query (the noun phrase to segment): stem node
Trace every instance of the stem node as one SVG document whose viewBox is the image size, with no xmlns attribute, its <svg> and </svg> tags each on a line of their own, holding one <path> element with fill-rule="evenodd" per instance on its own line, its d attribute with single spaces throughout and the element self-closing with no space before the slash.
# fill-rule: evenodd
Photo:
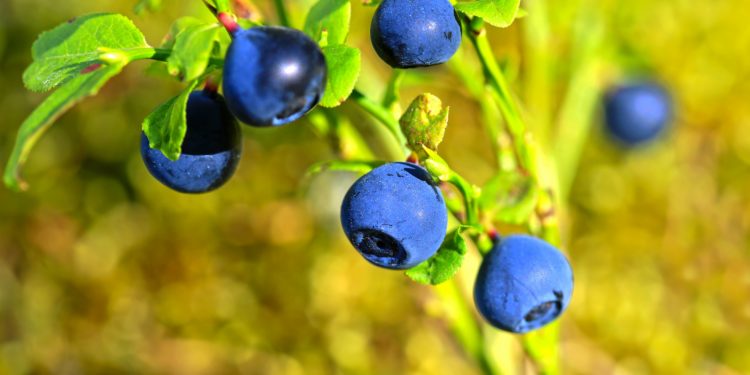
<svg viewBox="0 0 750 375">
<path fill-rule="evenodd" d="M 239 25 L 232 14 L 225 12 L 220 12 L 217 14 L 217 18 L 219 21 L 232 36 L 240 29 Z"/>
</svg>

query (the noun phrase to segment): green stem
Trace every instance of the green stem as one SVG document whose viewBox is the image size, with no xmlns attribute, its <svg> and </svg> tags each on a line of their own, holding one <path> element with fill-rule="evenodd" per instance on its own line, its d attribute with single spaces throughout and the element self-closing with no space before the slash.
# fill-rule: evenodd
<svg viewBox="0 0 750 375">
<path fill-rule="evenodd" d="M 493 53 L 481 20 L 475 19 L 468 23 L 471 29 L 469 36 L 482 65 L 484 74 L 491 93 L 506 121 L 507 128 L 516 150 L 519 164 L 538 184 L 545 182 L 548 176 L 541 174 L 545 171 L 539 169 L 538 159 L 533 146 L 533 140 L 528 136 L 526 127 L 522 119 L 520 110 L 499 67 Z M 540 372 L 547 374 L 558 374 L 560 371 L 558 349 L 559 343 L 558 331 L 555 324 L 530 335 L 526 335 L 522 340 L 526 355 L 532 360 Z M 557 222 L 553 210 L 543 212 L 539 220 L 543 222 L 542 233 L 553 244 L 559 244 L 559 231 L 556 230 Z"/>
<path fill-rule="evenodd" d="M 288 14 L 284 3 L 283 0 L 274 0 L 274 4 L 279 20 L 279 22 L 282 26 L 289 27 L 290 25 Z"/>
<path fill-rule="evenodd" d="M 525 103 L 531 115 L 530 128 L 545 148 L 550 144 L 550 133 L 552 129 L 552 104 L 551 95 L 553 91 L 552 82 L 552 56 L 554 52 L 553 45 L 550 41 L 551 37 L 550 25 L 547 8 L 547 0 L 532 0 L 525 3 L 528 14 L 523 24 L 524 46 L 528 56 L 523 59 L 526 63 Z"/>
<path fill-rule="evenodd" d="M 439 285 L 435 286 L 435 290 L 438 295 L 446 305 L 447 314 L 446 318 L 449 322 L 454 335 L 469 356 L 475 360 L 484 374 L 490 375 L 497 374 L 491 365 L 484 346 L 484 339 L 480 324 L 475 318 L 475 316 L 468 302 L 468 298 L 462 290 L 457 276 L 449 281 Z"/>
<path fill-rule="evenodd" d="M 400 97 L 399 92 L 401 83 L 405 75 L 405 70 L 401 69 L 394 69 L 390 79 L 386 88 L 385 94 L 382 102 L 384 107 L 390 111 L 393 115 L 397 117 L 400 115 L 399 100 Z"/>
<path fill-rule="evenodd" d="M 448 180 L 447 181 L 454 185 L 461 193 L 463 197 L 466 214 L 466 224 L 471 226 L 478 227 L 480 226 L 479 218 L 478 195 L 476 186 L 470 183 L 456 172 L 452 172 Z"/>
<path fill-rule="evenodd" d="M 148 59 L 160 61 L 166 61 L 171 54 L 172 50 L 171 49 L 155 48 L 135 48 L 137 49 L 122 50 L 128 57 L 130 61 Z"/>
<path fill-rule="evenodd" d="M 505 117 L 509 127 L 514 135 L 521 135 L 525 130 L 525 126 L 521 118 L 519 109 L 492 51 L 492 49 L 487 37 L 486 30 L 480 25 L 479 28 L 471 31 L 469 35 L 471 41 L 474 46 L 483 68 L 487 82 L 495 93 L 496 99 L 502 113 Z M 477 27 L 475 24 L 471 26 Z"/>
<path fill-rule="evenodd" d="M 130 62 L 138 60 L 152 60 L 166 62 L 171 54 L 172 53 L 172 49 L 156 48 L 134 48 L 130 49 L 120 49 L 112 50 L 114 53 L 119 54 L 125 58 Z M 209 61 L 209 65 L 215 67 L 222 67 L 224 63 L 224 59 L 216 58 L 211 58 Z"/>
<path fill-rule="evenodd" d="M 218 13 L 232 13 L 232 9 L 229 0 L 216 0 L 217 12 Z"/>
<path fill-rule="evenodd" d="M 476 20 L 469 23 L 470 30 L 469 37 L 474 47 L 483 69 L 484 75 L 488 85 L 490 95 L 498 105 L 501 113 L 505 119 L 509 135 L 512 139 L 519 165 L 523 170 L 533 176 L 537 176 L 536 163 L 532 156 L 532 152 L 528 148 L 528 143 L 526 126 L 522 119 L 520 110 L 505 78 L 494 55 L 482 22 L 478 22 Z"/>
<path fill-rule="evenodd" d="M 599 58 L 602 43 L 605 39 L 605 29 L 600 20 L 585 7 L 581 7 L 583 14 L 578 17 L 574 27 L 575 33 L 573 57 L 573 71 L 558 118 L 558 131 L 555 135 L 554 159 L 557 165 L 560 195 L 561 200 L 566 200 L 573 182 L 575 178 L 583 149 L 593 123 L 593 117 L 602 89 L 599 76 L 601 67 Z"/>
<path fill-rule="evenodd" d="M 441 292 L 441 286 L 438 286 L 438 294 L 445 304 L 451 306 L 456 310 L 448 322 L 451 326 L 455 336 L 466 352 L 476 360 L 483 373 L 487 375 L 496 375 L 491 366 L 484 345 L 484 338 L 478 323 L 469 305 L 468 297 L 457 288 L 455 277 L 452 281 L 442 284 L 450 286 L 446 292 Z M 388 110 L 380 104 L 368 98 L 356 89 L 350 97 L 351 100 L 382 123 L 392 136 L 381 140 L 389 144 L 384 148 L 397 148 L 404 151 L 406 141 L 401 131 L 398 123 Z M 472 211 L 478 211 L 469 207 L 476 207 L 475 188 L 470 183 L 454 172 L 453 182 L 463 193 L 467 212 Z M 479 221 L 472 216 L 471 221 Z"/>
<path fill-rule="evenodd" d="M 358 90 L 355 89 L 352 93 L 350 97 L 354 102 L 384 125 L 390 132 L 394 140 L 404 152 L 404 157 L 409 153 L 406 150 L 406 139 L 402 132 L 398 122 L 386 108 L 366 96 Z"/>
<path fill-rule="evenodd" d="M 490 138 L 493 150 L 498 166 L 501 171 L 511 171 L 517 169 L 515 153 L 512 142 L 508 133 L 503 129 L 502 120 L 494 103 L 492 98 L 487 95 L 487 88 L 482 81 L 468 65 L 463 50 L 459 50 L 449 62 L 449 66 L 464 84 L 474 98 L 480 106 L 482 113 L 482 123 L 486 131 Z"/>
</svg>

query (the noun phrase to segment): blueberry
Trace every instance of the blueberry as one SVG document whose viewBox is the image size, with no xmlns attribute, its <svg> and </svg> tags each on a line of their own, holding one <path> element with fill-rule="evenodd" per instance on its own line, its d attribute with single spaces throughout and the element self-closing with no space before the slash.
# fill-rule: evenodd
<svg viewBox="0 0 750 375">
<path fill-rule="evenodd" d="M 187 193 L 203 193 L 220 187 L 232 176 L 237 167 L 242 149 L 240 129 L 237 122 L 229 111 L 223 99 L 219 94 L 205 91 L 197 91 L 190 94 L 186 110 L 187 128 L 179 159 L 173 161 L 164 156 L 161 151 L 150 148 L 147 136 L 143 132 L 141 139 L 141 156 L 148 170 L 155 178 L 165 185 L 177 191 Z"/>
<path fill-rule="evenodd" d="M 636 145 L 653 139 L 667 126 L 672 117 L 672 103 L 668 92 L 659 84 L 652 82 L 639 82 L 622 85 L 611 90 L 606 94 L 604 105 L 605 118 L 608 131 L 613 137 L 626 145 Z"/>
<path fill-rule="evenodd" d="M 516 333 L 524 333 L 541 327 L 557 318 L 568 306 L 573 288 L 573 276 L 571 268 L 565 256 L 554 247 L 544 241 L 534 237 L 523 235 L 513 235 L 506 237 L 487 254 L 482 263 L 475 283 L 474 294 L 475 303 L 482 316 L 494 326 L 500 329 Z"/>
<path fill-rule="evenodd" d="M 454 8 L 448 0 L 385 0 L 379 6 L 372 21 L 370 33 L 373 46 L 378 55 L 387 63 L 394 68 L 406 68 L 430 66 L 443 63 L 449 60 L 460 46 L 462 33 Z"/>
<path fill-rule="evenodd" d="M 247 124 L 255 126 L 277 126 L 291 122 L 301 117 L 315 106 L 322 96 L 326 85 L 327 66 L 323 53 L 316 43 L 300 31 L 291 28 L 263 26 L 237 30 L 226 55 L 223 76 L 223 90 L 230 110 L 238 119 Z"/>
<path fill-rule="evenodd" d="M 413 267 L 431 257 L 439 248 L 445 236 L 447 228 L 447 211 L 441 191 L 434 183 L 428 172 L 418 165 L 409 163 L 389 163 L 375 169 L 360 178 L 351 186 L 344 199 L 341 210 L 341 220 L 344 231 L 350 241 L 365 259 L 378 266 L 391 269 L 407 269 Z"/>
</svg>

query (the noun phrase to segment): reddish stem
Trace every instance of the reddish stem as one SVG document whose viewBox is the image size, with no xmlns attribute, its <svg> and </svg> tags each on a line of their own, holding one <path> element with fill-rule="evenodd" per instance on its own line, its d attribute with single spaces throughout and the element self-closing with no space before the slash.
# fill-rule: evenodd
<svg viewBox="0 0 750 375">
<path fill-rule="evenodd" d="M 234 35 L 240 28 L 239 24 L 236 22 L 235 17 L 230 14 L 225 12 L 221 12 L 216 15 L 219 21 L 231 35 Z"/>
<path fill-rule="evenodd" d="M 219 85 L 210 77 L 206 79 L 203 91 L 213 94 L 214 94 L 218 93 Z"/>
<path fill-rule="evenodd" d="M 495 228 L 490 228 L 492 229 L 487 230 L 487 234 L 490 239 L 493 243 L 497 243 L 498 242 L 500 238 L 500 234 L 499 233 Z"/>
<path fill-rule="evenodd" d="M 88 66 L 81 70 L 80 74 L 85 74 L 90 73 L 100 68 L 103 65 L 100 63 L 95 63 Z"/>
<path fill-rule="evenodd" d="M 419 160 L 417 154 L 412 152 L 409 156 L 408 156 L 406 161 L 413 164 L 419 164 Z"/>
</svg>

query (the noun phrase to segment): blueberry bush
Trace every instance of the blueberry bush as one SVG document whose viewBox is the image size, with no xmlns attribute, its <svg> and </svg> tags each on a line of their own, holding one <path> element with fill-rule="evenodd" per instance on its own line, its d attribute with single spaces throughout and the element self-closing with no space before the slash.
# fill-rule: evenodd
<svg viewBox="0 0 750 375">
<path fill-rule="evenodd" d="M 33 61 L 22 76 L 28 90 L 49 93 L 21 125 L 3 177 L 7 187 L 17 190 L 30 189 L 21 172 L 35 144 L 66 111 L 95 94 L 133 62 L 150 60 L 149 73 L 178 81 L 182 90 L 164 101 L 143 119 L 140 149 L 143 166 L 156 180 L 179 193 L 206 193 L 230 183 L 242 158 L 244 138 L 258 130 L 270 139 L 284 127 L 309 125 L 328 142 L 337 158 L 308 165 L 305 183 L 320 176 L 342 171 L 357 175 L 340 204 L 341 229 L 355 250 L 368 262 L 383 269 L 401 270 L 414 282 L 434 286 L 434 292 L 449 312 L 442 317 L 478 372 L 498 374 L 506 366 L 494 357 L 493 336 L 498 329 L 516 334 L 524 353 L 513 361 L 530 364 L 538 373 L 561 373 L 559 322 L 574 296 L 574 272 L 562 250 L 567 247 L 559 224 L 601 97 L 606 129 L 621 145 L 632 146 L 659 136 L 673 117 L 672 99 L 663 87 L 651 82 L 605 86 L 602 80 L 602 25 L 583 14 L 571 32 L 572 50 L 566 77 L 570 82 L 560 101 L 553 104 L 550 74 L 554 60 L 545 49 L 552 36 L 547 28 L 550 15 L 544 1 L 471 0 L 452 3 L 444 0 L 386 0 L 353 4 L 346 0 L 318 0 L 309 7 L 290 10 L 282 0 L 261 6 L 245 1 L 191 0 L 202 4 L 210 18 L 181 17 L 174 21 L 161 42 L 152 46 L 132 20 L 117 13 L 95 13 L 73 18 L 40 35 L 31 47 Z M 451 116 L 448 102 L 424 91 L 411 96 L 413 83 L 441 79 L 470 99 L 485 133 L 472 141 L 490 145 L 494 167 L 491 178 L 482 184 L 473 183 L 438 150 L 449 126 L 458 129 L 471 119 Z M 527 22 L 523 66 L 507 51 L 494 50 L 488 33 L 503 34 L 518 18 Z M 393 68 L 381 94 L 359 88 L 367 66 L 384 63 Z M 350 44 L 348 34 L 353 27 L 368 29 L 372 48 L 382 61 L 363 61 L 362 46 Z M 470 292 L 456 276 L 470 257 L 482 259 Z M 354 24 L 351 19 L 353 6 L 375 8 L 370 25 Z M 140 0 L 135 6 L 138 13 L 158 12 L 160 0 Z M 517 76 L 525 76 L 527 95 L 521 95 Z"/>
<path fill-rule="evenodd" d="M 346 44 L 351 12 L 349 1 L 320 0 L 308 11 L 302 31 L 289 26 L 284 2 L 275 2 L 281 25 L 272 25 L 240 3 L 223 0 L 204 0 L 206 8 L 217 18 L 213 21 L 178 18 L 159 47 L 152 47 L 132 21 L 120 14 L 98 13 L 74 18 L 41 35 L 32 45 L 33 62 L 24 73 L 24 84 L 31 90 L 52 92 L 22 124 L 3 179 L 9 188 L 26 189 L 19 173 L 38 138 L 70 107 L 95 93 L 134 60 L 153 60 L 164 63 L 167 73 L 185 84 L 184 90 L 155 109 L 143 122 L 141 153 L 146 167 L 157 180 L 180 193 L 203 193 L 218 188 L 233 177 L 242 149 L 237 120 L 254 127 L 273 127 L 295 122 L 319 105 L 320 111 L 335 116 L 331 109 L 350 99 L 378 120 L 388 136 L 390 163 L 371 169 L 383 161 L 352 158 L 329 161 L 311 167 L 311 175 L 330 170 L 366 172 L 348 191 L 341 208 L 341 221 L 346 236 L 365 259 L 382 268 L 403 269 L 416 282 L 435 285 L 450 281 L 460 267 L 470 244 L 486 257 L 474 285 L 477 308 L 494 328 L 523 334 L 553 322 L 566 309 L 573 291 L 573 274 L 568 262 L 555 246 L 560 246 L 555 210 L 557 195 L 552 169 L 531 136 L 518 103 L 488 41 L 484 25 L 505 27 L 524 14 L 518 1 L 499 2 L 480 0 L 453 5 L 447 1 L 384 1 L 377 6 L 370 28 L 372 45 L 379 57 L 396 69 L 382 101 L 355 89 L 361 66 L 361 51 Z M 449 108 L 429 92 L 416 97 L 403 112 L 399 109 L 400 83 L 410 72 L 404 69 L 444 64 L 455 55 L 466 35 L 464 49 L 473 49 L 482 65 L 483 78 L 473 77 L 457 62 L 453 68 L 489 113 L 493 109 L 503 116 L 486 120 L 487 136 L 499 158 L 497 177 L 483 190 L 453 170 L 437 151 L 449 122 Z M 527 355 L 542 373 L 558 373 L 556 347 L 557 325 L 524 338 Z M 460 340 L 484 372 L 494 373 L 481 340 L 467 343 L 466 336 L 482 337 L 477 322 L 452 321 Z M 539 238 L 506 236 L 495 228 L 503 223 L 522 226 Z M 446 202 L 441 190 L 456 190 L 461 202 Z M 446 301 L 467 310 L 463 319 L 471 315 L 468 304 L 453 297 Z M 139 7 L 158 4 L 141 1 Z M 336 129 L 325 129 L 337 137 Z"/>
</svg>

